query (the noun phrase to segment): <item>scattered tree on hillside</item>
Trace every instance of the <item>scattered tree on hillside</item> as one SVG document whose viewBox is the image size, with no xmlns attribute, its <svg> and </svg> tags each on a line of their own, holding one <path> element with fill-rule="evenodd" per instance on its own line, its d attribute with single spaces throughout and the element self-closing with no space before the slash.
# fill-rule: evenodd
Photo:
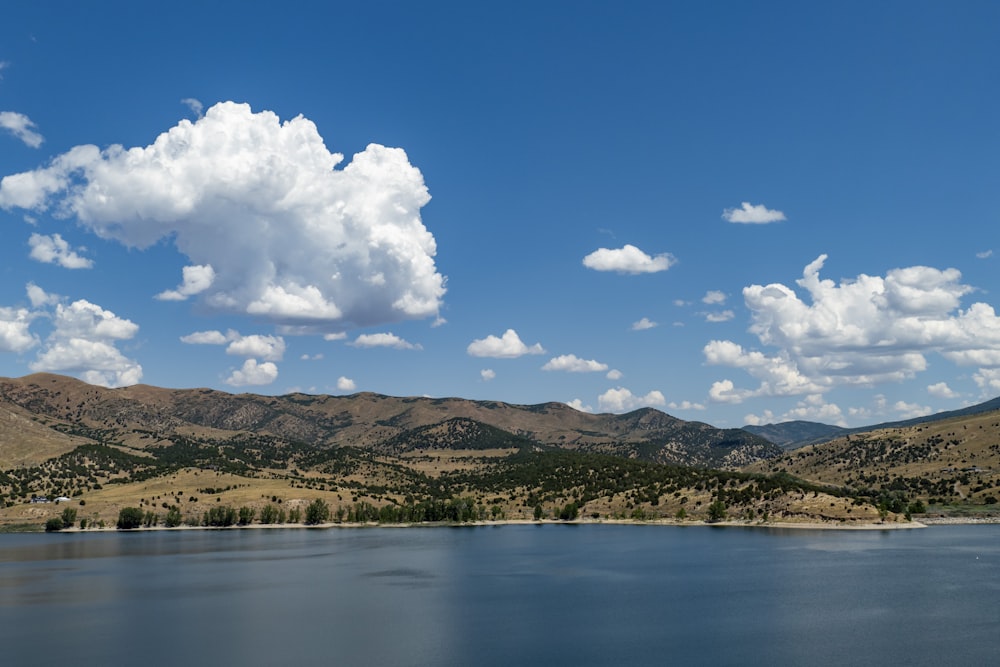
<svg viewBox="0 0 1000 667">
<path fill-rule="evenodd" d="M 726 512 L 727 508 L 725 503 L 720 500 L 716 500 L 709 505 L 708 510 L 708 522 L 712 523 L 720 521 L 726 518 Z"/>
<path fill-rule="evenodd" d="M 328 521 L 330 516 L 330 509 L 328 505 L 324 500 L 317 498 L 307 506 L 305 514 L 305 525 L 317 525 Z"/>
<path fill-rule="evenodd" d="M 134 507 L 125 507 L 120 510 L 118 520 L 116 526 L 118 530 L 126 530 L 135 529 L 141 527 L 145 518 L 144 513 L 140 508 Z"/>
</svg>

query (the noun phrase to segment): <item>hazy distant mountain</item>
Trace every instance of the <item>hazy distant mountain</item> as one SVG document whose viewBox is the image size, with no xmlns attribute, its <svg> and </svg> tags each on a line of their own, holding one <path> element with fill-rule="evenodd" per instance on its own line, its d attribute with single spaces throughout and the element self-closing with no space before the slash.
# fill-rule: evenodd
<svg viewBox="0 0 1000 667">
<path fill-rule="evenodd" d="M 787 451 L 808 445 L 822 443 L 848 434 L 859 433 L 891 428 L 901 428 L 950 419 L 956 417 L 973 415 L 1000 409 L 1000 397 L 982 403 L 955 410 L 899 421 L 881 423 L 862 427 L 846 428 L 809 421 L 793 421 L 759 426 L 753 425 L 744 426 L 743 430 L 760 436 Z"/>
<path fill-rule="evenodd" d="M 786 450 L 794 449 L 809 444 L 823 442 L 848 433 L 850 429 L 809 421 L 796 420 L 777 424 L 770 424 L 759 426 L 750 424 L 742 429 L 760 436 Z"/>
</svg>

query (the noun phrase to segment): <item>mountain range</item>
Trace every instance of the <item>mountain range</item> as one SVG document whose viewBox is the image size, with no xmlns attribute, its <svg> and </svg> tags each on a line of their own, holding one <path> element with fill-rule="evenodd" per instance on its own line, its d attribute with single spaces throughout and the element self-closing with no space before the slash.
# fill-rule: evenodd
<svg viewBox="0 0 1000 667">
<path fill-rule="evenodd" d="M 703 423 L 684 421 L 648 407 L 624 414 L 589 414 L 560 403 L 525 405 L 451 398 L 394 397 L 370 393 L 336 396 L 295 393 L 282 396 L 234 394 L 208 389 L 163 389 L 142 384 L 110 390 L 58 375 L 38 374 L 16 379 L 0 379 L 0 410 L 8 414 L 0 426 L 0 468 L 68 451 L 84 440 L 111 442 L 142 449 L 176 436 L 230 438 L 239 433 L 252 433 L 322 449 L 349 446 L 385 453 L 406 449 L 409 441 L 424 441 L 436 426 L 436 448 L 478 448 L 471 434 L 482 435 L 482 431 L 439 427 L 456 419 L 483 424 L 535 445 L 580 451 L 605 453 L 661 463 L 722 468 L 735 468 L 782 453 L 780 449 L 763 438 L 740 429 L 718 429 Z M 12 460 L 7 448 L 14 437 L 14 427 L 18 438 L 44 443 L 37 455 L 21 454 L 23 461 Z M 65 436 L 52 439 L 52 427 Z"/>
<path fill-rule="evenodd" d="M 108 389 L 50 373 L 0 379 L 0 524 L 47 522 L 54 511 L 31 501 L 66 497 L 86 508 L 91 525 L 111 521 L 124 507 L 137 506 L 153 526 L 162 510 L 193 525 L 210 525 L 235 503 L 246 516 L 278 517 L 318 500 L 337 507 L 338 515 L 353 521 L 404 521 L 575 516 L 585 510 L 590 517 L 765 521 L 867 522 L 922 511 L 924 501 L 980 513 L 993 506 L 1000 483 L 1000 399 L 952 412 L 865 429 L 845 429 L 806 421 L 730 430 L 682 420 L 649 407 L 624 414 L 590 414 L 558 402 L 524 405 L 456 398 L 396 397 L 367 393 L 339 396 L 293 393 L 280 396 L 233 394 L 206 388 L 171 389 L 142 385 Z"/>
</svg>

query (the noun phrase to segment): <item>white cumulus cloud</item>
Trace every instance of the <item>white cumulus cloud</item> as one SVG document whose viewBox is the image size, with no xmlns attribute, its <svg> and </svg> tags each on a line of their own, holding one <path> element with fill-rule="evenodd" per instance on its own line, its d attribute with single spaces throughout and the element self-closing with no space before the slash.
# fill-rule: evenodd
<svg viewBox="0 0 1000 667">
<path fill-rule="evenodd" d="M 961 299 L 973 289 L 961 283 L 961 274 L 956 270 L 917 266 L 889 270 L 884 277 L 863 275 L 838 283 L 818 277 L 827 256 L 823 255 L 806 267 L 797 285 L 808 293 L 811 303 L 800 298 L 793 289 L 782 284 L 750 285 L 743 290 L 744 299 L 753 316 L 750 330 L 763 345 L 777 349 L 772 356 L 748 349 L 729 341 L 712 341 L 703 348 L 707 363 L 741 368 L 762 382 L 756 390 L 739 390 L 722 384 L 715 388 L 713 400 L 735 401 L 747 397 L 822 393 L 838 385 L 868 385 L 909 379 L 928 367 L 927 354 L 936 353 L 957 364 L 985 367 L 1000 367 L 1000 319 L 989 304 L 976 303 L 961 311 Z"/>
<path fill-rule="evenodd" d="M 901 419 L 911 419 L 928 415 L 933 412 L 931 407 L 903 401 L 898 401 L 892 405 L 892 409 L 898 414 Z"/>
<path fill-rule="evenodd" d="M 722 217 L 729 222 L 733 223 L 756 224 L 763 224 L 787 220 L 784 213 L 780 211 L 767 209 L 765 205 L 752 205 L 747 202 L 743 202 L 740 208 L 732 208 L 724 210 Z"/>
<path fill-rule="evenodd" d="M 480 372 L 481 379 L 485 382 L 491 381 L 491 380 L 495 379 L 496 375 L 495 371 L 491 369 L 482 369 Z"/>
<path fill-rule="evenodd" d="M 706 409 L 705 405 L 685 400 L 680 402 L 671 402 L 667 404 L 667 407 L 672 410 L 683 410 L 688 411 L 692 410 L 701 411 Z"/>
<path fill-rule="evenodd" d="M 791 421 L 796 420 L 813 421 L 841 426 L 846 426 L 841 408 L 836 404 L 826 402 L 821 394 L 812 394 L 797 403 L 795 407 L 784 414 L 781 421 Z"/>
<path fill-rule="evenodd" d="M 22 353 L 38 345 L 39 340 L 30 330 L 31 322 L 38 314 L 23 308 L 0 307 L 0 351 Z"/>
<path fill-rule="evenodd" d="M 624 375 L 620 370 L 616 369 L 610 369 L 606 375 L 607 379 L 614 381 L 621 379 Z"/>
<path fill-rule="evenodd" d="M 181 337 L 181 341 L 188 344 L 202 344 L 221 345 L 230 341 L 229 337 L 221 332 L 212 330 L 208 331 L 195 332 Z"/>
<path fill-rule="evenodd" d="M 936 398 L 947 399 L 955 398 L 959 395 L 951 389 L 946 382 L 939 382 L 927 386 L 927 393 Z"/>
<path fill-rule="evenodd" d="M 420 345 L 411 343 L 392 333 L 376 333 L 372 334 L 360 334 L 350 345 L 361 348 L 387 347 L 396 349 L 419 350 L 423 348 Z"/>
<path fill-rule="evenodd" d="M 990 397 L 1000 393 L 1000 368 L 983 368 L 973 374 L 973 379 L 982 392 L 984 397 Z"/>
<path fill-rule="evenodd" d="M 162 300 L 169 300 L 176 301 L 185 300 L 191 296 L 196 295 L 210 288 L 215 278 L 214 269 L 209 265 L 196 265 L 192 266 L 186 266 L 182 268 L 183 283 L 174 290 L 168 290 L 157 294 L 155 298 Z"/>
<path fill-rule="evenodd" d="M 287 348 L 284 339 L 279 336 L 255 334 L 251 335 L 234 337 L 227 347 L 226 351 L 229 355 L 260 358 L 266 361 L 281 361 Z"/>
<path fill-rule="evenodd" d="M 28 146 L 34 148 L 40 147 L 44 140 L 41 134 L 35 130 L 36 126 L 34 122 L 27 116 L 20 113 L 9 111 L 2 111 L 0 114 L 0 128 L 8 132 Z"/>
<path fill-rule="evenodd" d="M 702 299 L 703 303 L 711 305 L 720 305 L 725 303 L 727 299 L 726 294 L 720 291 L 714 290 L 709 290 Z"/>
<path fill-rule="evenodd" d="M 527 355 L 545 354 L 545 350 L 539 343 L 529 346 L 522 342 L 515 329 L 509 329 L 500 337 L 489 335 L 483 339 L 477 339 L 468 345 L 467 352 L 470 356 L 479 357 L 504 358 L 515 358 Z"/>
<path fill-rule="evenodd" d="M 340 376 L 337 381 L 337 389 L 340 391 L 354 391 L 356 388 L 356 384 L 354 380 L 344 376 Z"/>
<path fill-rule="evenodd" d="M 630 411 L 644 407 L 665 406 L 666 402 L 664 395 L 659 390 L 653 390 L 643 396 L 634 395 L 628 388 L 619 387 L 610 389 L 598 396 L 599 409 L 605 412 L 613 412 L 617 413 Z"/>
<path fill-rule="evenodd" d="M 132 339 L 139 330 L 138 325 L 82 298 L 68 305 L 56 304 L 52 317 L 53 328 L 36 360 L 29 365 L 33 372 L 73 373 L 88 383 L 111 387 L 125 386 L 138 383 L 143 375 L 141 365 L 134 360 L 127 358 L 116 346 L 117 342 Z"/>
<path fill-rule="evenodd" d="M 445 290 L 445 280 L 435 267 L 436 242 L 421 220 L 420 211 L 430 198 L 419 170 L 412 166 L 403 150 L 371 144 L 341 169 L 342 155 L 328 151 L 314 123 L 301 116 L 283 122 L 270 111 L 253 112 L 248 105 L 226 102 L 214 105 L 197 121 L 182 120 L 148 146 L 131 148 L 79 146 L 53 159 L 47 167 L 4 177 L 0 183 L 0 208 L 55 209 L 74 217 L 92 232 L 130 247 L 143 248 L 169 238 L 194 266 L 214 268 L 214 281 L 196 296 L 209 310 L 246 314 L 278 324 L 310 327 L 316 331 L 340 331 L 350 327 L 437 316 Z"/>
<path fill-rule="evenodd" d="M 38 262 L 56 264 L 69 269 L 81 269 L 92 268 L 94 262 L 77 254 L 62 237 L 59 233 L 55 233 L 50 236 L 34 233 L 29 237 L 29 245 L 31 249 L 29 256 Z"/>
<path fill-rule="evenodd" d="M 230 355 L 257 358 L 273 362 L 282 360 L 286 349 L 286 342 L 281 336 L 256 334 L 248 335 L 242 335 L 238 331 L 230 329 L 225 333 L 213 330 L 196 332 L 180 337 L 181 342 L 188 344 L 207 345 L 223 345 L 227 344 L 226 353 Z"/>
<path fill-rule="evenodd" d="M 645 317 L 635 322 L 631 325 L 631 329 L 634 331 L 646 330 L 657 327 L 658 323 L 651 320 Z"/>
<path fill-rule="evenodd" d="M 650 256 L 635 246 L 627 244 L 622 249 L 614 249 L 600 248 L 583 258 L 584 267 L 599 271 L 611 271 L 630 274 L 652 273 L 665 271 L 676 263 L 676 259 L 668 253 L 663 253 L 655 256 Z"/>
<path fill-rule="evenodd" d="M 551 358 L 542 368 L 542 370 L 549 371 L 582 372 L 600 372 L 608 370 L 608 365 L 594 360 L 587 360 L 581 359 L 571 354 Z"/>
<path fill-rule="evenodd" d="M 594 409 L 589 405 L 585 405 L 581 399 L 577 398 L 570 401 L 566 402 L 566 405 L 576 410 L 581 412 L 592 413 Z"/>
<path fill-rule="evenodd" d="M 713 323 L 719 323 L 731 320 L 735 317 L 734 311 L 726 309 L 728 310 L 716 312 L 709 312 L 704 314 L 706 322 Z"/>
<path fill-rule="evenodd" d="M 41 308 L 47 306 L 54 306 L 61 301 L 61 297 L 56 294 L 52 294 L 47 292 L 42 288 L 30 282 L 26 286 L 26 293 L 33 308 Z"/>
<path fill-rule="evenodd" d="M 278 378 L 278 369 L 275 363 L 269 362 L 260 363 L 255 359 L 250 358 L 244 361 L 243 366 L 239 369 L 234 370 L 231 374 L 225 381 L 226 384 L 236 387 L 249 386 L 261 386 L 273 383 Z"/>
</svg>

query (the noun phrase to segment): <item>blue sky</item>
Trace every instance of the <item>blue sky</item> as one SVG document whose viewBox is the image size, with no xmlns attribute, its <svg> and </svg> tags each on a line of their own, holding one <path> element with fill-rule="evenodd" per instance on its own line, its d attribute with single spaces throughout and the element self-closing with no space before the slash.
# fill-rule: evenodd
<svg viewBox="0 0 1000 667">
<path fill-rule="evenodd" d="M 803 419 L 854 426 L 952 409 L 1000 395 L 997 205 L 1000 4 L 935 2 L 827 3 L 672 2 L 352 3 L 12 3 L 0 12 L 0 376 L 52 371 L 111 386 L 142 383 L 280 394 L 291 391 L 468 397 L 527 404 L 558 400 L 594 412 L 620 412 L 648 405 L 685 419 L 725 426 Z"/>
</svg>

